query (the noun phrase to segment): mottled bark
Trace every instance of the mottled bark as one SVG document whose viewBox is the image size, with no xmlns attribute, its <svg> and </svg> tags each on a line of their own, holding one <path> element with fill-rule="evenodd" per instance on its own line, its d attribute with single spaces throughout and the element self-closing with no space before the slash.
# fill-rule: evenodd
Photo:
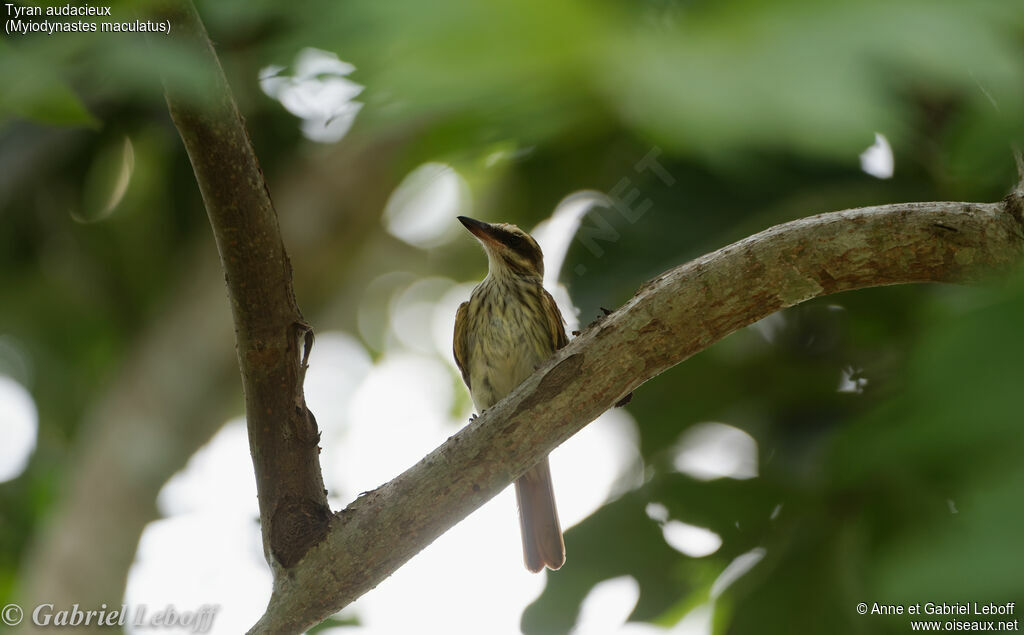
<svg viewBox="0 0 1024 635">
<path fill-rule="evenodd" d="M 196 69 L 198 90 L 167 83 L 165 91 L 172 118 L 184 142 L 208 213 L 223 267 L 235 328 L 236 347 L 245 397 L 247 424 L 256 477 L 265 552 L 277 579 L 325 535 L 331 517 L 319 464 L 319 431 L 303 397 L 302 384 L 312 333 L 301 315 L 293 294 L 291 266 L 283 246 L 278 220 L 254 152 L 214 50 L 191 3 L 175 3 L 163 9 L 176 38 L 202 61 Z"/>
</svg>

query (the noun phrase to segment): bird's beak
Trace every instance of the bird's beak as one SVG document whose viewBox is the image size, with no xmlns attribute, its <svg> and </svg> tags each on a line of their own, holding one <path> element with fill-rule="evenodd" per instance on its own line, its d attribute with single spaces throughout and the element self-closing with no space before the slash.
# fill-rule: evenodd
<svg viewBox="0 0 1024 635">
<path fill-rule="evenodd" d="M 472 234 L 485 243 L 491 243 L 496 245 L 501 244 L 494 227 L 488 223 L 463 216 L 457 216 L 458 219 Z"/>
</svg>

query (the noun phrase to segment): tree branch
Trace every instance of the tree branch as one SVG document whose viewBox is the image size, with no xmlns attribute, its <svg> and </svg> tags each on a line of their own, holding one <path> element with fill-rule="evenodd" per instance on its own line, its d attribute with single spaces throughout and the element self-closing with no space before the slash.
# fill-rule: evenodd
<svg viewBox="0 0 1024 635">
<path fill-rule="evenodd" d="M 997 204 L 939 202 L 898 204 L 828 213 L 779 225 L 669 271 L 642 287 L 623 307 L 587 329 L 508 396 L 407 471 L 332 517 L 329 534 L 278 583 L 264 617 L 252 628 L 251 633 L 297 632 L 331 615 L 371 589 L 438 536 L 503 489 L 538 460 L 644 382 L 735 331 L 781 309 L 823 295 L 867 287 L 905 283 L 972 281 L 1019 264 L 1024 248 L 1024 225 L 1019 214 L 1021 198 L 1016 194 Z"/>
<path fill-rule="evenodd" d="M 594 325 L 558 353 L 511 394 L 404 473 L 332 516 L 328 510 L 319 467 L 316 424 L 302 397 L 300 349 L 309 345 L 308 332 L 292 293 L 290 269 L 274 211 L 253 152 L 213 49 L 191 5 L 176 5 L 168 13 L 176 37 L 202 52 L 206 61 L 203 79 L 204 104 L 189 100 L 185 92 L 167 85 L 167 101 L 193 164 L 221 256 L 233 312 L 266 553 L 274 571 L 274 590 L 269 606 L 252 633 L 299 632 L 350 603 L 384 579 L 434 539 L 507 486 L 534 463 L 641 384 L 738 329 L 783 308 L 822 295 L 873 286 L 915 282 L 969 281 L 1020 262 L 1024 238 L 1020 190 L 998 204 L 912 203 L 830 213 L 777 226 L 670 271 L 645 285 L 625 306 Z"/>
<path fill-rule="evenodd" d="M 305 405 L 302 389 L 305 356 L 311 343 L 311 331 L 302 318 L 293 294 L 291 271 L 274 210 L 259 165 L 213 47 L 190 1 L 172 2 L 164 8 L 164 17 L 172 21 L 174 37 L 204 62 L 196 68 L 198 89 L 166 82 L 165 91 L 170 113 L 188 152 L 214 234 L 225 275 L 235 327 L 236 345 L 245 398 L 248 432 L 256 476 L 264 549 L 276 580 L 324 536 L 330 516 L 318 458 L 319 435 L 315 420 Z"/>
</svg>

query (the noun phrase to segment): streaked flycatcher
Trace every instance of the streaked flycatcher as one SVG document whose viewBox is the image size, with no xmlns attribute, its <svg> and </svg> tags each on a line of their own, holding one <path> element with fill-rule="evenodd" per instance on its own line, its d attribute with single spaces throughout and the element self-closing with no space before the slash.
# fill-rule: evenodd
<svg viewBox="0 0 1024 635">
<path fill-rule="evenodd" d="M 568 343 L 562 317 L 552 297 L 543 287 L 543 254 L 535 240 L 516 226 L 509 224 L 491 224 L 461 216 L 457 219 L 478 239 L 488 256 L 489 274 L 473 291 L 469 300 L 459 307 L 455 321 L 454 356 L 478 412 L 491 407 L 515 388 L 557 349 Z M 548 460 L 546 456 L 515 482 L 525 562 L 528 569 L 536 573 L 544 568 L 559 569 L 565 561 L 565 550 L 555 502 Z"/>
</svg>

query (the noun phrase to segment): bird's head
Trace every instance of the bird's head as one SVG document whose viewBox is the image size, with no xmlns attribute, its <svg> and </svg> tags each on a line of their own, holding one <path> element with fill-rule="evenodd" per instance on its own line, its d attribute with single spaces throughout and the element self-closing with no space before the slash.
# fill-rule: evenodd
<svg viewBox="0 0 1024 635">
<path fill-rule="evenodd" d="M 474 235 L 484 248 L 488 256 L 490 274 L 495 277 L 513 276 L 520 277 L 536 277 L 543 278 L 544 269 L 542 252 L 536 241 L 528 234 L 515 225 L 504 223 L 491 224 L 459 215 L 458 220 Z"/>
</svg>

